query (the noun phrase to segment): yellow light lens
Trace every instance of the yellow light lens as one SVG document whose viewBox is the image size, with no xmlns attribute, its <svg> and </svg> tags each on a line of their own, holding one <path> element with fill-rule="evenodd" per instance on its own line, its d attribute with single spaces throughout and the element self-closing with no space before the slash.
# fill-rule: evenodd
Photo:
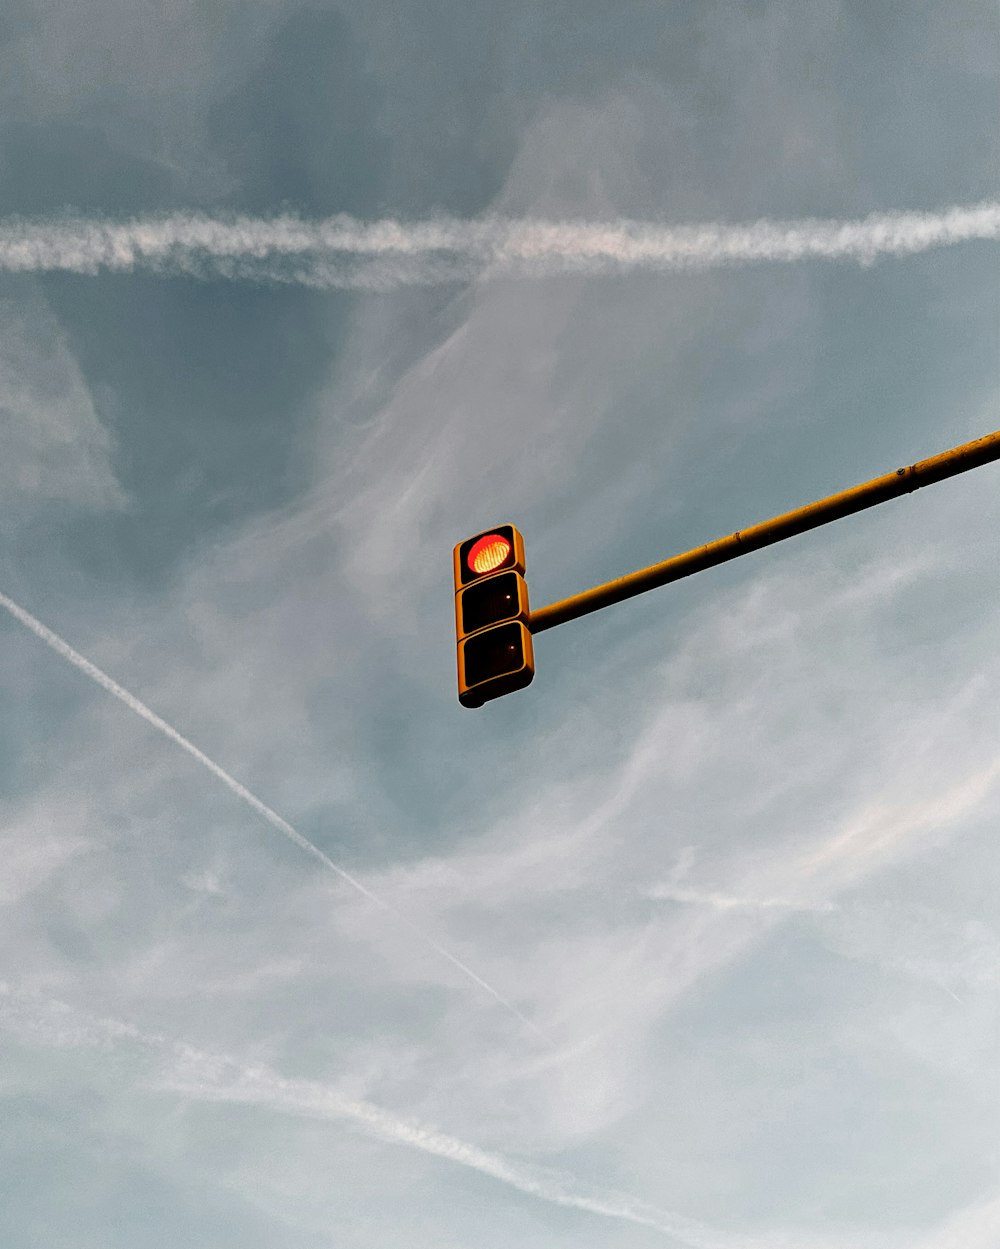
<svg viewBox="0 0 1000 1249">
<path fill-rule="evenodd" d="M 468 552 L 467 561 L 471 570 L 480 575 L 490 572 L 502 566 L 512 550 L 510 542 L 500 534 L 493 533 L 484 536 L 477 540 Z"/>
</svg>

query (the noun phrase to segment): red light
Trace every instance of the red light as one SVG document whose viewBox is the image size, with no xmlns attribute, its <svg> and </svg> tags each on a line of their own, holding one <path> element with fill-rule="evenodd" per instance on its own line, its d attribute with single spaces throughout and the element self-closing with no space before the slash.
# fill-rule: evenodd
<svg viewBox="0 0 1000 1249">
<path fill-rule="evenodd" d="M 470 569 L 477 574 L 484 574 L 501 567 L 511 553 L 512 547 L 508 539 L 498 533 L 491 533 L 478 539 L 468 551 L 467 562 Z"/>
</svg>

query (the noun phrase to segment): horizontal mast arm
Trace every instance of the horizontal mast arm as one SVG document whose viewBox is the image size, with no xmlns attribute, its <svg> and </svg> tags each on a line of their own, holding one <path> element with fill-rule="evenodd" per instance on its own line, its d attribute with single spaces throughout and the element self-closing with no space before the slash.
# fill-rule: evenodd
<svg viewBox="0 0 1000 1249">
<path fill-rule="evenodd" d="M 978 439 L 766 521 L 532 612 L 528 623 L 533 635 L 594 611 L 725 562 L 736 557 L 992 461 L 1000 459 L 1000 430 Z"/>
</svg>

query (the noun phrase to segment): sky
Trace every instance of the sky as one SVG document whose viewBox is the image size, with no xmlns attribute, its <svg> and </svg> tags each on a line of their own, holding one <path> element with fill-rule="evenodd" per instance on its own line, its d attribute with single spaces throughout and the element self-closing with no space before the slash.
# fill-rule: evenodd
<svg viewBox="0 0 1000 1249">
<path fill-rule="evenodd" d="M 525 534 L 528 593 L 537 607 L 996 429 L 1000 421 L 1000 23 L 986 0 L 887 6 L 847 0 L 599 4 L 586 0 L 295 2 L 288 0 L 6 0 L 0 32 L 0 1245 L 24 1249 L 993 1249 L 1000 1239 L 1000 658 L 1000 464 L 977 470 L 538 636 L 532 686 L 472 712 L 456 702 L 452 546 L 508 521 Z"/>
</svg>

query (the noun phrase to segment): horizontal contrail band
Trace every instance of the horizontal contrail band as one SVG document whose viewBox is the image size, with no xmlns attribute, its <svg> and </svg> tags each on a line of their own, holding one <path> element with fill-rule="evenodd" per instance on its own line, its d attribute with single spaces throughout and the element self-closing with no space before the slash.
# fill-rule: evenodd
<svg viewBox="0 0 1000 1249">
<path fill-rule="evenodd" d="M 0 272 L 45 273 L 135 272 L 301 285 L 316 288 L 389 289 L 396 286 L 466 280 L 480 275 L 534 277 L 571 273 L 587 275 L 727 267 L 764 262 L 789 262 L 812 258 L 870 263 L 880 257 L 904 256 L 968 241 L 1000 241 L 1000 201 L 933 211 L 877 213 L 858 220 L 759 221 L 739 226 L 714 223 L 674 226 L 626 219 L 603 223 L 491 217 L 469 220 L 446 217 L 414 222 L 387 220 L 367 222 L 343 214 L 313 223 L 290 215 L 263 218 L 183 214 L 124 221 L 78 217 L 43 220 L 0 219 Z"/>
<path fill-rule="evenodd" d="M 272 827 L 334 874 L 371 903 L 387 913 L 413 933 L 427 946 L 490 996 L 535 1034 L 541 1035 L 540 1030 L 509 1001 L 485 980 L 415 923 L 334 861 L 173 727 L 25 609 L 0 592 L 0 606 L 53 651 L 92 680 L 164 736 L 173 742 L 219 780 L 240 800 L 259 815 Z"/>
</svg>

